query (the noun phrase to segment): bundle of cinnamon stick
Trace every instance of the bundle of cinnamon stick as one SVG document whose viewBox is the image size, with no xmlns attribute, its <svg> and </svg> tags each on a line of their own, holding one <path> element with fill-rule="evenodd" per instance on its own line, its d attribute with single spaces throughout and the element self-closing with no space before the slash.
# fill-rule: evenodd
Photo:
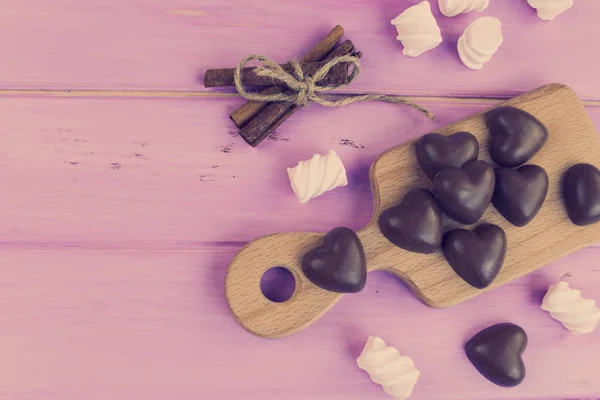
<svg viewBox="0 0 600 400">
<path fill-rule="evenodd" d="M 300 108 L 297 104 L 286 102 L 267 102 L 249 101 L 230 114 L 231 119 L 240 130 L 239 134 L 248 144 L 255 147 Z M 347 55 L 362 56 L 356 50 L 352 42 L 347 40 L 338 45 L 344 34 L 344 29 L 339 24 L 300 60 L 300 65 L 305 75 L 309 76 L 316 71 L 325 63 L 338 57 Z M 253 72 L 254 68 L 244 68 L 242 72 L 242 79 L 245 85 L 254 86 L 270 86 L 259 92 L 263 94 L 274 94 L 285 90 L 279 82 L 267 77 L 258 75 Z M 204 87 L 234 86 L 234 68 L 210 70 L 205 72 Z M 348 65 L 342 63 L 333 67 L 321 82 L 322 85 L 339 85 L 348 82 Z M 291 72 L 292 67 L 287 64 L 281 67 L 286 71 Z"/>
</svg>

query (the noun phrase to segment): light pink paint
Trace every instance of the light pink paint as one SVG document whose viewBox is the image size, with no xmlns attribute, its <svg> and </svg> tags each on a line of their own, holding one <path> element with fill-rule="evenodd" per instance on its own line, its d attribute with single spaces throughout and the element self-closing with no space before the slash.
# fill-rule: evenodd
<svg viewBox="0 0 600 400">
<path fill-rule="evenodd" d="M 600 2 L 596 0 L 577 0 L 574 7 L 550 22 L 540 20 L 525 0 L 495 0 L 484 12 L 464 14 L 454 18 L 441 16 L 436 0 L 431 0 L 432 8 L 440 26 L 444 40 L 440 47 L 415 59 L 401 56 L 402 46 L 396 39 L 395 29 L 389 22 L 403 10 L 422 0 L 253 0 L 251 4 L 238 0 L 85 0 L 4 0 L 0 5 L 0 85 L 5 87 L 106 88 L 138 88 L 204 90 L 200 82 L 205 68 L 234 67 L 248 53 L 260 53 L 281 61 L 300 56 L 336 24 L 343 24 L 348 35 L 364 53 L 362 75 L 352 86 L 351 91 L 368 90 L 409 94 L 474 95 L 488 96 L 511 95 L 554 81 L 572 85 L 584 99 L 600 99 L 600 81 L 597 77 L 600 54 L 597 50 L 596 21 L 600 20 Z M 455 43 L 471 21 L 482 15 L 496 16 L 502 21 L 505 43 L 484 70 L 474 74 L 460 62 Z"/>
<path fill-rule="evenodd" d="M 39 253 L 4 250 L 0 255 L 3 277 L 0 287 L 0 353 L 2 357 L 0 376 L 1 398 L 25 400 L 54 399 L 76 400 L 127 399 L 230 399 L 343 400 L 386 399 L 384 394 L 354 362 L 368 335 L 377 334 L 412 358 L 422 374 L 414 393 L 413 399 L 533 399 L 594 398 L 600 396 L 598 345 L 598 332 L 585 336 L 573 336 L 538 307 L 546 287 L 564 271 L 571 271 L 573 285 L 594 296 L 600 284 L 600 273 L 594 261 L 600 254 L 600 248 L 594 247 L 572 255 L 536 273 L 450 309 L 430 309 L 420 303 L 399 281 L 380 272 L 370 276 L 365 291 L 345 298 L 313 326 L 293 336 L 278 340 L 258 339 L 242 329 L 230 314 L 223 293 L 224 273 L 234 252 L 131 252 L 81 249 Z M 479 375 L 464 356 L 461 345 L 485 325 L 503 321 L 518 323 L 528 331 L 530 343 L 524 355 L 529 375 L 522 385 L 513 389 L 497 388 Z"/>
<path fill-rule="evenodd" d="M 572 336 L 538 307 L 546 287 L 568 271 L 572 284 L 590 298 L 600 294 L 599 245 L 582 250 L 535 273 L 458 306 L 441 310 L 426 308 L 397 280 L 379 272 L 370 276 L 365 291 L 345 298 L 313 326 L 291 337 L 278 340 L 262 340 L 245 332 L 230 314 L 224 296 L 224 276 L 228 263 L 243 243 L 263 234 L 287 230 L 326 231 L 340 224 L 359 229 L 370 217 L 372 203 L 368 180 L 368 165 L 384 150 L 491 106 L 491 102 L 420 101 L 438 115 L 432 123 L 410 108 L 378 103 L 360 104 L 338 110 L 313 106 L 296 114 L 279 129 L 277 140 L 267 140 L 254 150 L 228 132 L 235 132 L 227 114 L 242 102 L 234 98 L 153 98 L 14 96 L 0 93 L 0 211 L 0 399 L 125 400 L 199 399 L 382 400 L 388 398 L 354 363 L 368 335 L 378 335 L 413 359 L 423 374 L 411 398 L 431 400 L 551 399 L 600 397 L 598 332 L 585 336 Z M 340 22 L 365 54 L 363 73 L 352 90 L 374 89 L 407 94 L 507 95 L 557 80 L 571 84 L 583 98 L 600 100 L 599 51 L 582 33 L 596 28 L 600 4 L 592 0 L 579 0 L 574 8 L 551 23 L 540 22 L 525 2 L 493 0 L 486 14 L 502 19 L 506 43 L 482 71 L 473 73 L 462 66 L 450 43 L 477 14 L 438 19 L 448 43 L 414 61 L 402 56 L 388 20 L 416 1 L 386 0 L 253 1 L 213 0 L 140 1 L 8 0 L 0 4 L 0 88 L 201 89 L 197 80 L 205 68 L 232 65 L 250 50 L 285 59 L 305 50 L 332 25 Z M 525 355 L 529 376 L 520 387 L 505 390 L 489 383 L 476 372 L 462 353 L 462 344 L 480 328 L 499 321 L 517 322 L 527 330 L 531 343 Z M 286 167 L 332 148 L 343 158 L 350 184 L 300 205 L 288 184 Z M 589 106 L 587 111 L 600 129 L 600 107 Z"/>
<path fill-rule="evenodd" d="M 242 243 L 259 235 L 286 230 L 326 231 L 340 224 L 358 228 L 369 220 L 372 205 L 367 176 L 369 163 L 383 150 L 488 106 L 425 102 L 438 114 L 439 121 L 430 122 L 413 110 L 385 104 L 363 104 L 337 110 L 310 107 L 286 123 L 276 141 L 268 140 L 256 150 L 226 133 L 230 128 L 226 113 L 238 100 L 54 99 L 21 97 L 0 100 L 0 156 L 3 222 L 0 226 L 2 278 L 0 285 L 0 351 L 1 357 L 0 386 L 9 399 L 59 398 L 64 399 L 237 399 L 318 399 L 385 399 L 353 363 L 355 355 L 368 335 L 379 335 L 414 359 L 423 374 L 414 394 L 415 399 L 459 399 L 534 398 L 600 396 L 598 334 L 573 337 L 538 307 L 544 288 L 565 271 L 573 272 L 573 284 L 592 297 L 600 286 L 600 271 L 596 262 L 600 247 L 588 248 L 518 281 L 452 309 L 434 310 L 421 305 L 397 280 L 384 275 L 372 275 L 363 294 L 345 297 L 324 319 L 292 338 L 269 341 L 258 339 L 245 332 L 232 318 L 224 300 L 223 279 L 228 262 Z M 498 389 L 479 376 L 463 356 L 461 344 L 483 325 L 505 320 L 522 324 L 530 336 L 531 345 L 526 354 L 529 378 L 517 389 Z M 349 172 L 350 184 L 300 205 L 288 184 L 285 167 L 329 147 L 340 153 Z M 597 127 L 600 123 L 600 109 L 588 108 Z M 552 361 L 569 358 L 567 371 Z M 341 138 L 354 142 L 354 146 L 338 144 Z M 220 152 L 221 146 L 231 146 L 231 153 Z"/>
<path fill-rule="evenodd" d="M 326 231 L 341 224 L 357 229 L 367 224 L 372 213 L 372 200 L 367 171 L 373 160 L 387 149 L 476 112 L 482 111 L 491 104 L 464 104 L 427 101 L 421 102 L 437 114 L 436 121 L 430 121 L 412 108 L 380 103 L 362 103 L 339 109 L 329 109 L 315 105 L 297 113 L 280 128 L 278 141 L 267 139 L 258 148 L 251 148 L 239 137 L 231 137 L 235 131 L 227 113 L 240 103 L 239 99 L 93 99 L 16 97 L 0 99 L 0 168 L 11 173 L 0 174 L 0 187 L 9 188 L 0 197 L 0 209 L 9 210 L 0 226 L 1 247 L 26 249 L 42 247 L 83 246 L 93 245 L 100 248 L 180 249 L 184 250 L 211 247 L 216 243 L 237 246 L 260 235 L 287 230 Z M 316 198 L 305 204 L 300 204 L 290 186 L 286 169 L 318 153 L 325 153 L 330 149 L 336 150 L 346 166 L 349 184 Z M 587 107 L 596 126 L 600 128 L 600 108 Z"/>
</svg>

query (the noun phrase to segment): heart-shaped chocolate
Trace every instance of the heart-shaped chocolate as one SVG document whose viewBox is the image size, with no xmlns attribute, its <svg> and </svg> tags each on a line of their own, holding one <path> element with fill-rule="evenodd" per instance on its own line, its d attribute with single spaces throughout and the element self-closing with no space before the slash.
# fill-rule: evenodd
<svg viewBox="0 0 600 400">
<path fill-rule="evenodd" d="M 581 226 L 589 225 L 600 221 L 600 171 L 593 165 L 582 163 L 570 167 L 566 174 L 563 188 L 565 203 L 569 217 L 574 224 Z"/>
<path fill-rule="evenodd" d="M 442 169 L 435 177 L 433 181 L 433 192 L 442 209 L 448 216 L 457 221 L 466 224 L 473 224 L 479 220 L 490 203 L 493 193 L 495 182 L 495 177 L 493 169 L 489 164 L 483 161 L 472 161 L 467 163 L 461 168 L 456 168 L 450 167 Z"/>
<path fill-rule="evenodd" d="M 316 285 L 326 290 L 342 293 L 354 293 L 359 292 L 365 287 L 367 274 L 365 253 L 361 241 L 353 230 L 343 227 L 339 227 L 330 231 L 325 237 L 322 245 L 309 251 L 302 259 L 302 269 L 306 277 Z"/>
<path fill-rule="evenodd" d="M 442 247 L 446 259 L 455 272 L 470 285 L 480 289 L 489 286 L 499 273 L 505 258 L 507 247 L 507 238 L 505 233 L 500 227 L 490 224 L 484 224 L 477 227 L 472 231 L 461 229 L 452 230 L 444 235 Z"/>
<path fill-rule="evenodd" d="M 430 133 L 423 136 L 416 142 L 416 154 L 418 162 L 425 174 L 432 180 L 439 171 L 446 167 L 451 167 L 460 168 L 467 162 L 472 161 L 477 159 L 479 151 L 479 145 L 475 136 L 468 132 L 458 132 L 448 136 L 437 133 Z"/>
<path fill-rule="evenodd" d="M 530 160 L 543 146 L 548 138 L 548 130 L 541 122 L 532 115 L 518 108 L 507 106 L 503 106 L 493 109 L 485 114 L 485 118 L 488 129 L 492 137 L 490 144 L 490 154 L 493 161 L 502 166 L 509 167 L 516 167 Z"/>
<path fill-rule="evenodd" d="M 548 176 L 544 169 L 536 165 L 526 165 L 515 170 L 503 167 L 499 167 L 495 169 L 496 181 L 492 202 L 496 209 L 512 224 L 518 226 L 525 226 L 535 217 L 544 202 L 548 189 Z"/>
<path fill-rule="evenodd" d="M 434 197 L 428 190 L 420 189 L 414 189 L 404 196 L 402 202 L 384 211 L 379 218 L 379 227 L 384 236 L 391 242 L 397 246 L 410 251 L 427 254 L 437 251 L 441 246 L 443 227 L 441 210 Z"/>
<path fill-rule="evenodd" d="M 522 359 L 522 355 L 527 345 L 528 340 L 526 332 L 521 327 L 511 323 L 501 323 L 486 328 L 478 333 L 465 344 L 465 351 L 468 358 L 478 371 L 486 378 L 497 385 L 505 387 L 512 387 L 521 383 L 525 376 L 525 366 Z"/>
</svg>

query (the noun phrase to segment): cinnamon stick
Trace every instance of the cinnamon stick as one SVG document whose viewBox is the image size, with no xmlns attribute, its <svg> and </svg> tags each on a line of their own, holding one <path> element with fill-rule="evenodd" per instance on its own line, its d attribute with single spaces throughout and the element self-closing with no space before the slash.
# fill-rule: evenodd
<svg viewBox="0 0 600 400">
<path fill-rule="evenodd" d="M 322 61 L 325 56 L 330 53 L 340 40 L 344 34 L 344 28 L 338 25 L 332 29 L 331 32 L 306 54 L 300 61 L 302 63 L 317 62 Z M 230 117 L 237 127 L 241 128 L 244 126 L 255 116 L 269 104 L 265 102 L 249 101 L 229 115 Z M 278 93 L 280 89 L 274 88 L 268 88 L 260 92 L 264 94 L 271 94 Z"/>
<path fill-rule="evenodd" d="M 205 72 L 204 79 L 204 84 L 205 88 L 235 86 L 234 78 L 235 68 L 224 68 L 222 69 L 210 69 Z M 257 75 L 255 72 L 256 67 L 247 67 L 242 70 L 242 80 L 245 86 L 284 86 L 285 84 L 279 80 L 264 76 Z M 344 84 L 348 82 L 348 64 L 339 64 L 334 66 L 320 83 L 323 86 Z M 325 64 L 321 62 L 314 63 L 304 63 L 300 65 L 305 75 L 312 75 Z M 290 64 L 282 64 L 281 68 L 292 75 L 294 70 Z"/>
<path fill-rule="evenodd" d="M 239 135 L 249 144 L 253 147 L 255 147 L 286 120 L 297 111 L 300 107 L 294 104 L 286 102 L 273 102 L 268 105 L 253 118 L 243 127 L 240 130 Z M 326 62 L 343 55 L 355 54 L 360 57 L 362 55 L 356 51 L 352 41 L 347 40 L 331 52 L 323 61 Z"/>
</svg>

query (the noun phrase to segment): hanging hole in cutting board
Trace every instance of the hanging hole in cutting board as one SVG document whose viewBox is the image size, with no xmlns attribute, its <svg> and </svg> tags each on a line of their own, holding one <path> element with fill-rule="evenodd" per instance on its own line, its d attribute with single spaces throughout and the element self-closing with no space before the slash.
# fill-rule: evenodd
<svg viewBox="0 0 600 400">
<path fill-rule="evenodd" d="M 295 291 L 296 285 L 295 279 L 292 273 L 286 267 L 277 266 L 267 270 L 261 278 L 260 287 L 263 294 L 269 301 L 280 303 L 289 300 Z"/>
</svg>

